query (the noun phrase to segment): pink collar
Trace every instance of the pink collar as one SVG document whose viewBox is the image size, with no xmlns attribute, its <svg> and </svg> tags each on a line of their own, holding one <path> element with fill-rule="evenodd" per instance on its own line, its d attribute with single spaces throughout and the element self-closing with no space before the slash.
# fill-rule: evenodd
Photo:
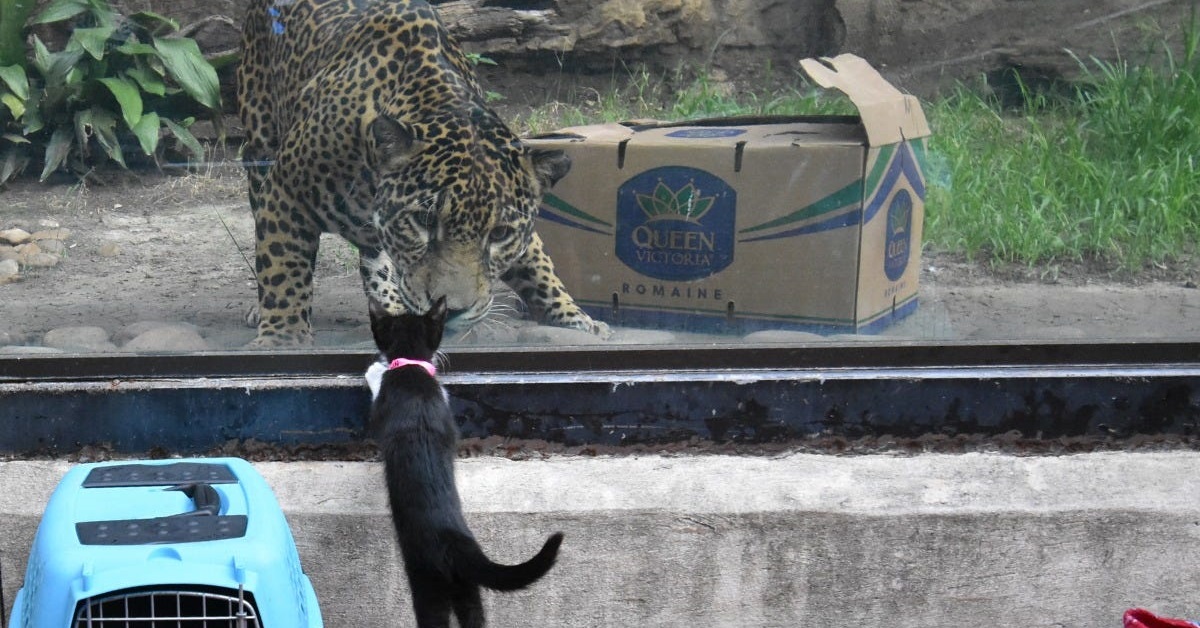
<svg viewBox="0 0 1200 628">
<path fill-rule="evenodd" d="M 392 361 L 391 361 L 387 368 L 390 370 L 400 368 L 404 366 L 420 366 L 431 376 L 436 376 L 437 370 L 433 364 L 427 361 L 419 360 L 413 360 L 405 358 L 398 358 Z"/>
</svg>

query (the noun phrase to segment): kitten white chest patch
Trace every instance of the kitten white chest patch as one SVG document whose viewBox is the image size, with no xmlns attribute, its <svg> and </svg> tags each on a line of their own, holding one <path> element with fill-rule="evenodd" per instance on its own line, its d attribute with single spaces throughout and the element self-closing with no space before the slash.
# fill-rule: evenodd
<svg viewBox="0 0 1200 628">
<path fill-rule="evenodd" d="M 371 391 L 373 401 L 377 398 L 380 390 L 383 375 L 387 370 L 387 365 L 382 362 L 374 362 L 368 368 L 365 374 L 366 381 Z"/>
<path fill-rule="evenodd" d="M 385 372 L 389 370 L 387 362 L 377 361 L 370 365 L 364 375 L 372 396 L 372 402 L 378 397 L 382 382 L 382 378 Z M 438 387 L 444 402 L 449 403 L 449 394 L 445 387 L 440 385 Z"/>
</svg>

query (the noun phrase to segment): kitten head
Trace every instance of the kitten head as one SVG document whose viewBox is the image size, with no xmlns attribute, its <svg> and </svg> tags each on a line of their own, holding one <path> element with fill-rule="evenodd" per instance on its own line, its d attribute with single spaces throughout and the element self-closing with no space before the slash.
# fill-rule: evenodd
<svg viewBox="0 0 1200 628">
<path fill-rule="evenodd" d="M 414 314 L 406 313 L 395 315 L 387 313 L 383 307 L 371 300 L 369 310 L 373 335 L 378 349 L 389 360 L 403 358 L 429 361 L 433 359 L 440 345 L 447 317 L 447 308 L 445 296 L 435 300 L 429 311 L 423 314 Z"/>
</svg>

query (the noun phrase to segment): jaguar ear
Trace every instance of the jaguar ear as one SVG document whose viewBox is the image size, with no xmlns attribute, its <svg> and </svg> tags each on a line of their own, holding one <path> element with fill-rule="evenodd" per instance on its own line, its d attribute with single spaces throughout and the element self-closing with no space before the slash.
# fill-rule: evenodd
<svg viewBox="0 0 1200 628">
<path fill-rule="evenodd" d="M 410 126 L 385 115 L 381 115 L 370 123 L 369 128 L 370 137 L 373 141 L 373 149 L 376 163 L 387 170 L 397 170 L 425 147 L 425 143 L 416 138 Z"/>
<path fill-rule="evenodd" d="M 571 160 L 562 150 L 534 150 L 532 156 L 534 169 L 543 190 L 549 189 L 567 174 L 571 167 Z"/>
</svg>

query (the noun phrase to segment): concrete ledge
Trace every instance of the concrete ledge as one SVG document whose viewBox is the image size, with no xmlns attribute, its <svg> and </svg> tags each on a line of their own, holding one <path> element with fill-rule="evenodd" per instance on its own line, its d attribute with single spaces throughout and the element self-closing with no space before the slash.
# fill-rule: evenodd
<svg viewBox="0 0 1200 628">
<path fill-rule="evenodd" d="M 822 626 L 959 627 L 984 622 L 993 626 L 1117 626 L 1126 607 L 1145 606 L 1174 616 L 1200 616 L 1200 452 L 1128 454 L 1109 453 L 1047 458 L 981 454 L 841 457 L 796 454 L 778 458 L 708 457 L 554 458 L 530 463 L 488 458 L 460 461 L 460 486 L 472 526 L 486 550 L 499 561 L 523 561 L 556 529 L 566 533 L 560 565 L 529 591 L 488 597 L 489 618 L 494 626 Z M 330 628 L 411 625 L 406 586 L 393 541 L 380 465 L 369 463 L 257 463 L 282 502 Z M 69 465 L 62 462 L 0 462 L 0 564 L 5 602 L 11 604 L 45 500 Z"/>
</svg>

